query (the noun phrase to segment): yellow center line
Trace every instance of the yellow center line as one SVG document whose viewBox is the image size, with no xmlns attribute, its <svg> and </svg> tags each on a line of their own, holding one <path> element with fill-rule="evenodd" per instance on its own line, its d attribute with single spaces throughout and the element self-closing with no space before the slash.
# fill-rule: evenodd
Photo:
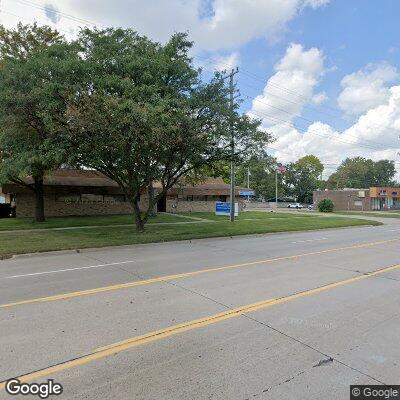
<svg viewBox="0 0 400 400">
<path fill-rule="evenodd" d="M 143 280 L 130 282 L 108 286 L 84 290 L 66 293 L 44 297 L 26 300 L 0 305 L 0 309 L 13 307 L 28 304 L 48 302 L 60 300 L 65 300 L 77 297 L 95 294 L 112 291 L 146 285 L 190 277 L 208 273 L 253 266 L 280 261 L 296 259 L 302 257 L 317 255 L 351 249 L 357 249 L 370 247 L 393 242 L 400 240 L 400 238 L 395 238 L 382 241 L 370 242 L 354 245 L 311 252 L 262 260 L 225 266 L 216 267 L 179 274 L 169 275 Z"/>
<path fill-rule="evenodd" d="M 87 364 L 92 362 L 121 352 L 136 347 L 163 339 L 192 330 L 200 328 L 240 316 L 244 314 L 253 312 L 280 304 L 286 303 L 304 297 L 309 296 L 345 285 L 359 281 L 400 268 L 400 264 L 398 264 L 371 272 L 367 274 L 339 281 L 279 298 L 273 299 L 269 299 L 223 312 L 206 317 L 186 322 L 138 336 L 106 346 L 95 349 L 91 353 L 69 361 L 27 374 L 17 377 L 22 382 L 28 382 L 66 370 Z M 0 390 L 5 389 L 6 381 L 0 383 Z"/>
</svg>

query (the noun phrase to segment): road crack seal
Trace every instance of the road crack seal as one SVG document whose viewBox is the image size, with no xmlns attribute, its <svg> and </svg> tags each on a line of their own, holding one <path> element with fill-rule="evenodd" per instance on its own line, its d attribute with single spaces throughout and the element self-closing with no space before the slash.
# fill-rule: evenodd
<svg viewBox="0 0 400 400">
<path fill-rule="evenodd" d="M 335 360 L 331 357 L 328 358 L 324 359 L 323 359 L 318 362 L 318 363 L 313 366 L 313 368 L 318 367 L 324 366 L 333 362 Z"/>
</svg>

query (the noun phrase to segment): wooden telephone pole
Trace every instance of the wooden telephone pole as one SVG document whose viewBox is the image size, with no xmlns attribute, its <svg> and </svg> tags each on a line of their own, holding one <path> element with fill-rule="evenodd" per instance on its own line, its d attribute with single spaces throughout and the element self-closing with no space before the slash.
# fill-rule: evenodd
<svg viewBox="0 0 400 400">
<path fill-rule="evenodd" d="M 230 136 L 231 140 L 230 144 L 231 150 L 230 176 L 230 221 L 234 223 L 235 217 L 235 170 L 234 159 L 235 151 L 234 128 L 234 96 L 235 92 L 234 77 L 239 71 L 237 67 L 236 69 L 232 69 L 230 74 L 228 75 L 229 79 L 230 103 Z"/>
</svg>

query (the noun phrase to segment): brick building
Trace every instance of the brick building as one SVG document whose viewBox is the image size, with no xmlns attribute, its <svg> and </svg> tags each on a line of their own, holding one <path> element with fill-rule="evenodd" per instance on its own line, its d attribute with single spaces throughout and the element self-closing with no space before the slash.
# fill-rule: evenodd
<svg viewBox="0 0 400 400">
<path fill-rule="evenodd" d="M 44 199 L 46 216 L 73 216 L 96 215 L 129 214 L 134 211 L 117 183 L 97 171 L 62 169 L 47 174 L 44 179 Z M 220 178 L 209 178 L 203 183 L 194 186 L 182 183 L 172 188 L 157 204 L 157 211 L 178 212 L 214 211 L 215 201 L 230 201 L 230 187 Z M 12 198 L 15 203 L 17 217 L 33 217 L 35 212 L 34 192 L 23 186 L 9 183 L 2 186 L 3 197 Z M 141 209 L 147 208 L 148 202 L 147 193 L 143 193 L 140 200 Z M 246 190 L 246 188 L 235 187 L 235 201 L 242 205 L 242 200 L 239 195 L 239 190 Z M 156 182 L 153 189 L 157 191 L 160 187 Z M 32 183 L 32 178 L 27 178 L 26 183 Z"/>
<path fill-rule="evenodd" d="M 371 187 L 368 189 L 351 189 L 329 190 L 321 190 L 313 192 L 313 201 L 317 204 L 324 199 L 331 199 L 334 204 L 335 210 L 342 211 L 357 211 L 400 210 L 400 187 Z"/>
</svg>

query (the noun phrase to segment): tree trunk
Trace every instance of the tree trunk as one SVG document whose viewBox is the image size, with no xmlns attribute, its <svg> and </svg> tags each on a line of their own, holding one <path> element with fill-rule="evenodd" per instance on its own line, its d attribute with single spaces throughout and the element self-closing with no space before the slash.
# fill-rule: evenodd
<svg viewBox="0 0 400 400">
<path fill-rule="evenodd" d="M 35 177 L 34 180 L 35 205 L 35 221 L 38 222 L 44 222 L 45 220 L 44 207 L 44 195 L 43 180 L 43 176 L 39 176 L 41 177 Z"/>
<path fill-rule="evenodd" d="M 150 216 L 151 217 L 156 215 L 154 208 L 155 204 L 154 203 L 154 193 L 153 182 L 150 182 L 149 186 L 148 187 L 148 216 Z"/>
<path fill-rule="evenodd" d="M 140 233 L 144 231 L 144 222 L 142 218 L 141 211 L 139 207 L 139 202 L 137 197 L 134 197 L 131 202 L 134 210 L 135 223 L 137 232 L 141 232 Z"/>
</svg>

